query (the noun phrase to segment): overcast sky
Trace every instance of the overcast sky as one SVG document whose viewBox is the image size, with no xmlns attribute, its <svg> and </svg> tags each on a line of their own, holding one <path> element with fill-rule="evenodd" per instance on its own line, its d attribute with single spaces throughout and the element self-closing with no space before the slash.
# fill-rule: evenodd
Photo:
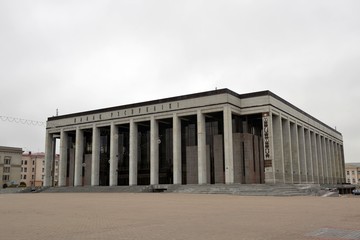
<svg viewBox="0 0 360 240">
<path fill-rule="evenodd" d="M 210 0 L 198 1 L 160 1 L 154 0 L 100 1 L 28 1 L 0 0 L 0 7 L 0 115 L 45 122 L 48 117 L 55 115 L 58 107 L 59 115 L 211 90 L 218 88 L 228 88 L 238 93 L 269 90 L 339 131 L 343 134 L 346 162 L 360 162 L 360 130 L 355 126 L 360 117 L 360 1 L 339 0 L 265 1 L 214 1 Z M 25 151 L 44 151 L 45 127 L 0 121 L 0 146 L 22 147 Z"/>
</svg>

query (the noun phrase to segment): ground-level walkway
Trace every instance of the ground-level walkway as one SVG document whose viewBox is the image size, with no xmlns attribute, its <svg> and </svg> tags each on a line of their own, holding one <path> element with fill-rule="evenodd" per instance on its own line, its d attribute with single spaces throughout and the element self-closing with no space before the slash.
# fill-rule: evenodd
<svg viewBox="0 0 360 240">
<path fill-rule="evenodd" d="M 30 193 L 26 194 L 0 194 L 0 239 L 9 240 L 53 240 L 62 239 L 66 240 L 97 239 L 107 240 L 120 239 L 154 239 L 158 240 L 185 239 L 286 239 L 360 239 L 360 197 L 341 197 L 331 198 L 304 196 L 294 197 L 262 197 L 226 195 L 169 193 Z"/>
</svg>

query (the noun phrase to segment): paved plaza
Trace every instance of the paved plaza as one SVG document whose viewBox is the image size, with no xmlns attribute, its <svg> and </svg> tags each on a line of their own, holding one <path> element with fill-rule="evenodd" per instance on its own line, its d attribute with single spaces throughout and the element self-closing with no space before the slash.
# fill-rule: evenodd
<svg viewBox="0 0 360 240">
<path fill-rule="evenodd" d="M 181 239 L 284 239 L 360 239 L 360 197 L 350 197 L 327 198 L 319 197 L 251 197 L 228 195 L 157 193 L 41 193 L 37 194 L 0 194 L 0 240 L 19 240 L 96 239 L 106 240 L 121 239 L 154 239 L 158 240 Z"/>
</svg>

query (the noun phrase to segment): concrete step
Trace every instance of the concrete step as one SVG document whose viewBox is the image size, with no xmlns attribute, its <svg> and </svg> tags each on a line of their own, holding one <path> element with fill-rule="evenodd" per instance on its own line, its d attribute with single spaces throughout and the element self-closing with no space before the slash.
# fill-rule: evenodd
<svg viewBox="0 0 360 240">
<path fill-rule="evenodd" d="M 155 185 L 141 186 L 91 186 L 69 187 L 53 187 L 41 190 L 44 192 L 52 193 L 61 192 L 159 192 L 205 194 L 226 194 L 250 196 L 296 196 L 317 195 L 320 190 L 320 185 L 316 184 L 281 184 L 277 185 L 273 184 L 208 184 L 200 185 L 194 184 L 182 185 L 160 184 Z"/>
</svg>

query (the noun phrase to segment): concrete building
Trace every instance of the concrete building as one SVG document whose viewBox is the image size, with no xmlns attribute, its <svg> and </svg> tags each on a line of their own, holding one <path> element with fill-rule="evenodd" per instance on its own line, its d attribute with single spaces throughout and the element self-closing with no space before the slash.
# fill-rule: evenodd
<svg viewBox="0 0 360 240">
<path fill-rule="evenodd" d="M 43 186 L 43 183 L 45 175 L 45 153 L 41 152 L 39 153 L 35 153 L 30 152 L 22 154 L 21 167 L 21 178 L 20 176 L 21 182 L 25 183 L 27 187 L 31 186 L 34 187 L 38 187 Z M 55 169 L 54 173 L 55 177 L 53 185 L 57 186 L 58 178 L 58 164 L 59 156 L 57 153 L 55 156 Z"/>
<path fill-rule="evenodd" d="M 346 163 L 345 166 L 346 182 L 352 184 L 356 184 L 360 185 L 360 163 Z"/>
<path fill-rule="evenodd" d="M 16 185 L 20 183 L 21 161 L 22 149 L 20 148 L 10 147 L 0 146 L 0 187 L 3 188 L 5 183 L 8 186 L 12 185 Z"/>
<path fill-rule="evenodd" d="M 256 92 L 245 94 L 238 94 L 228 89 L 217 90 L 145 102 L 53 117 L 48 118 L 46 131 L 45 186 L 50 186 L 53 182 L 54 151 L 56 143 L 60 143 L 59 178 L 59 186 L 78 186 L 89 185 L 96 186 L 178 184 L 192 184 L 239 183 L 243 184 L 262 183 L 320 183 L 335 184 L 345 182 L 343 141 L 342 134 L 269 91 Z"/>
</svg>

